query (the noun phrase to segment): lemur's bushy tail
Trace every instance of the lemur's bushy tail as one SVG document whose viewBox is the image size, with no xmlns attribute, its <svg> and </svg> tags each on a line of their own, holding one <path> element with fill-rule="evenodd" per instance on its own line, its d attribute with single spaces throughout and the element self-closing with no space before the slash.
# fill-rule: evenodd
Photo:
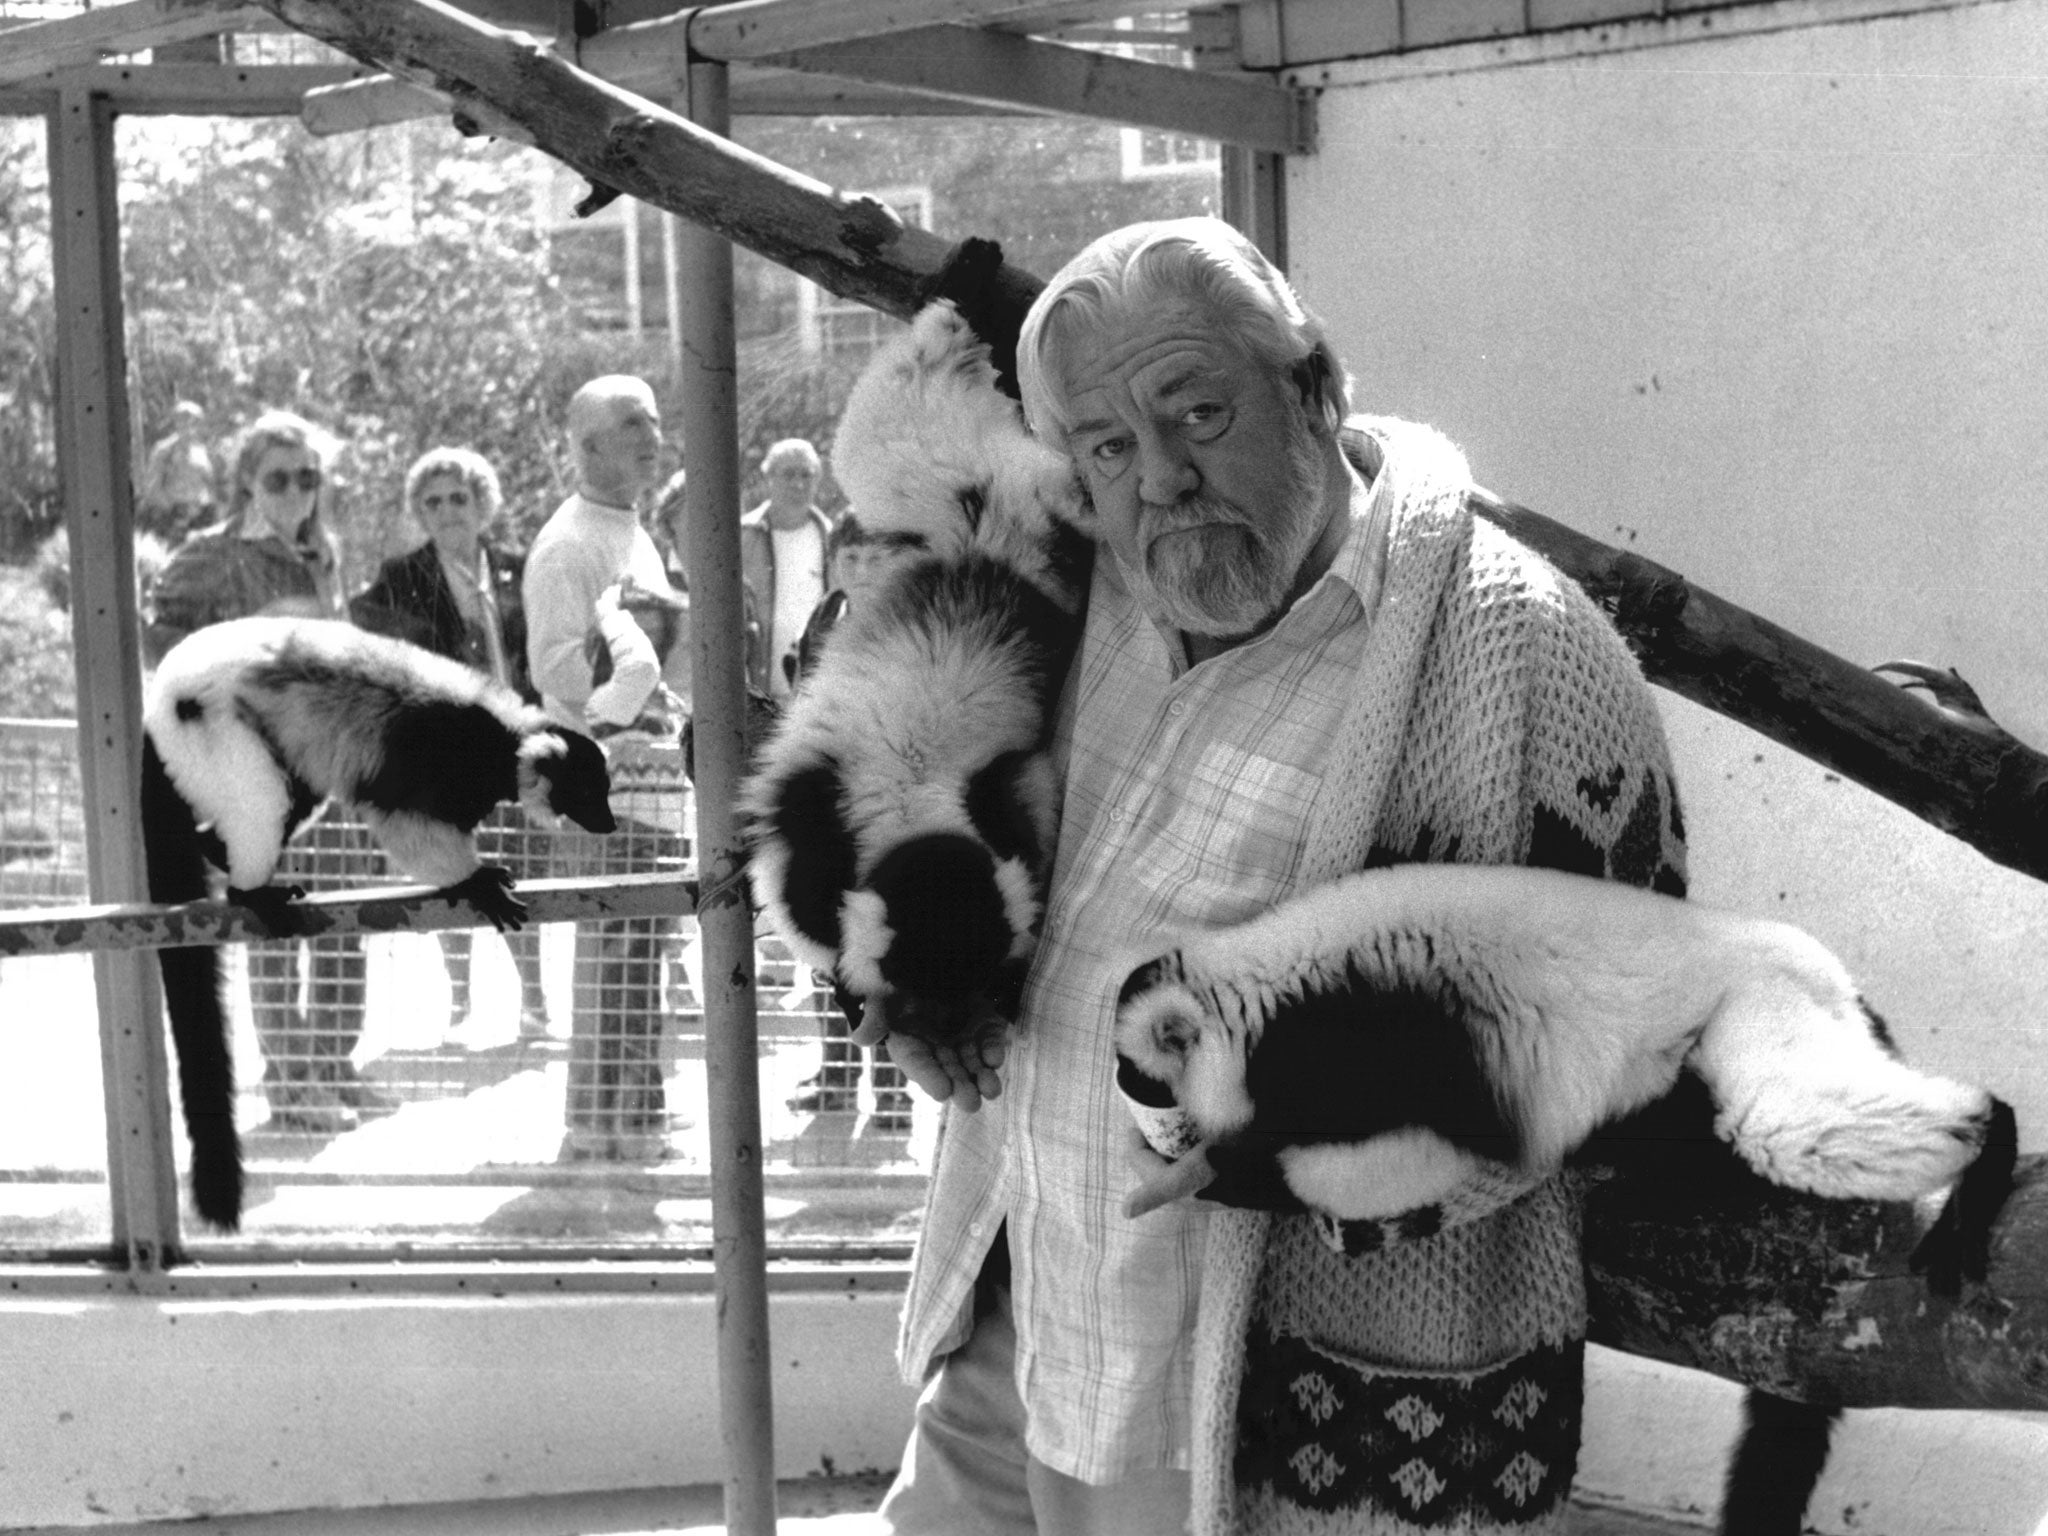
<svg viewBox="0 0 2048 1536">
<path fill-rule="evenodd" d="M 191 1188 L 195 1206 L 204 1220 L 225 1231 L 239 1227 L 245 1176 L 234 1114 L 235 1088 L 218 945 L 160 948 L 158 955 L 172 1040 L 176 1051 L 182 1111 L 191 1146 Z M 191 808 L 172 782 L 153 741 L 144 736 L 141 819 L 151 901 L 160 904 L 180 904 L 205 898 L 208 892 L 202 837 Z"/>
</svg>

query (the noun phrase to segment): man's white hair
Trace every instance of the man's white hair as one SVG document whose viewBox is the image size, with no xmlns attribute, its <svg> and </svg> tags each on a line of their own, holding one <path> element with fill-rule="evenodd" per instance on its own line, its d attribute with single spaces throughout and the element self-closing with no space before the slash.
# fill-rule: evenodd
<svg viewBox="0 0 2048 1536">
<path fill-rule="evenodd" d="M 763 456 L 762 471 L 764 475 L 773 474 L 787 465 L 796 464 L 814 476 L 822 471 L 822 458 L 813 444 L 805 438 L 793 437 L 780 440 L 771 445 Z"/>
<path fill-rule="evenodd" d="M 1018 345 L 1018 374 L 1025 415 L 1035 434 L 1056 444 L 1073 420 L 1066 395 L 1065 356 L 1071 344 L 1130 313 L 1167 301 L 1193 302 L 1207 311 L 1221 329 L 1277 374 L 1295 377 L 1313 414 L 1335 425 L 1349 411 L 1348 386 L 1319 321 L 1307 310 L 1279 270 L 1238 229 L 1211 217 L 1133 223 L 1095 240 L 1056 274 L 1035 300 L 1023 324 Z"/>
<path fill-rule="evenodd" d="M 608 424 L 605 418 L 614 403 L 623 399 L 635 399 L 653 409 L 656 402 L 652 388 L 643 378 L 627 374 L 597 376 L 580 386 L 571 397 L 567 409 L 567 428 L 573 443 L 579 447 L 585 435 Z"/>
</svg>

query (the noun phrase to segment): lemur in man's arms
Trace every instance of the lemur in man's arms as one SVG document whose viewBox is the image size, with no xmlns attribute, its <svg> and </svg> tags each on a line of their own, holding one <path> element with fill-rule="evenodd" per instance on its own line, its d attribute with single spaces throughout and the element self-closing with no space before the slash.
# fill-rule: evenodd
<svg viewBox="0 0 2048 1536">
<path fill-rule="evenodd" d="M 1348 1218 L 1390 1218 L 1433 1205 L 1486 1161 L 1546 1173 L 1605 1126 L 1668 1094 L 1688 1074 L 1712 1107 L 1712 1129 L 1757 1176 L 1840 1199 L 1911 1200 L 1950 1190 L 1912 1261 L 1938 1295 L 1987 1278 L 1993 1226 L 2012 1187 L 2018 1135 L 2011 1107 L 1988 1093 L 1906 1067 L 1840 961 L 1801 930 L 1606 881 L 1530 868 L 1412 865 L 1363 873 L 1301 896 L 1240 927 L 1195 935 L 1131 971 L 1118 1002 L 1119 1080 L 1139 1103 L 1179 1105 L 1209 1145 L 1185 1156 L 1134 1201 L 1135 1211 L 1202 1188 L 1219 1172 L 1229 1185 Z M 1748 1390 L 1718 1527 L 1729 1536 L 1793 1536 L 1826 1462 L 1839 1410 Z M 1659 1128 L 1692 1135 L 1690 1088 L 1679 1120 Z"/>
<path fill-rule="evenodd" d="M 1607 881 L 1535 868 L 1407 864 L 1353 875 L 1300 895 L 1243 925 L 1192 935 L 1131 971 L 1118 999 L 1115 1039 L 1125 1079 L 1139 1097 L 1178 1104 L 1206 1143 L 1211 1164 L 1274 1177 L 1299 1204 L 1348 1220 L 1390 1217 L 1438 1202 L 1490 1162 L 1537 1176 L 1555 1170 L 1603 1126 L 1669 1093 L 1684 1072 L 1701 1080 L 1715 1108 L 1714 1130 L 1761 1177 L 1832 1198 L 1913 1201 L 1962 1180 L 1950 1206 L 1957 1256 L 1928 1255 L 1942 1275 L 1958 1267 L 1981 1278 L 1991 1222 L 2009 1184 L 2016 1138 L 2011 1109 L 1987 1092 L 1905 1066 L 1839 960 L 1802 930 Z"/>
<path fill-rule="evenodd" d="M 141 817 L 151 901 L 173 905 L 207 897 L 209 863 L 226 872 L 229 899 L 255 909 L 274 934 L 290 932 L 289 904 L 300 892 L 269 885 L 289 838 L 330 798 L 358 814 L 401 871 L 471 904 L 500 928 L 521 924 L 525 911 L 507 870 L 480 861 L 473 830 L 500 802 L 516 800 L 545 817 L 562 816 L 595 833 L 614 831 L 604 756 L 587 737 L 564 729 L 483 674 L 415 646 L 330 620 L 254 616 L 199 629 L 165 655 L 146 698 Z M 161 949 L 159 955 L 192 1156 L 193 1198 L 202 1218 L 227 1231 L 239 1225 L 243 1182 L 219 950 L 205 946 Z"/>
<path fill-rule="evenodd" d="M 757 902 L 800 957 L 850 994 L 1009 998 L 1035 945 L 1057 807 L 1047 748 L 1051 710 L 1077 635 L 1080 494 L 1069 460 L 1032 439 L 1015 402 L 998 390 L 988 350 L 950 302 L 932 303 L 869 366 L 853 391 L 836 433 L 832 468 L 868 534 L 916 538 L 924 551 L 855 603 L 832 631 L 766 744 L 744 793 L 752 830 L 750 872 Z"/>
</svg>

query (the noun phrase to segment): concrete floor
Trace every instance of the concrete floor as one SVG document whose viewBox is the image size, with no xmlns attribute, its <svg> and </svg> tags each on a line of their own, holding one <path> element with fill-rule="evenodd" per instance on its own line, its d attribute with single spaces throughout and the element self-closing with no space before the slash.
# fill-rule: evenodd
<svg viewBox="0 0 2048 1536">
<path fill-rule="evenodd" d="M 85 1529 L 114 1536 L 193 1536 L 201 1529 L 210 1536 L 654 1536 L 723 1536 L 723 1489 L 708 1485 L 681 1489 L 646 1490 L 410 1507 L 229 1517 L 196 1524 L 190 1521 L 16 1532 L 16 1536 L 80 1536 Z M 873 1513 L 887 1488 L 886 1474 L 844 1478 L 791 1480 L 778 1486 L 778 1536 L 877 1536 L 880 1526 Z M 1569 1536 L 1697 1536 L 1702 1527 L 1649 1519 L 1613 1510 L 1576 1506 Z"/>
</svg>

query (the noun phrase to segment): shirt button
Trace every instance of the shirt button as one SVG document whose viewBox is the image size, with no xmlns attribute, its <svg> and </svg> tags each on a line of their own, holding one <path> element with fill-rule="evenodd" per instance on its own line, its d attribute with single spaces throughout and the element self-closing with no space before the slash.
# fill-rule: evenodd
<svg viewBox="0 0 2048 1536">
<path fill-rule="evenodd" d="M 1177 719 L 1186 712 L 1186 704 L 1184 700 L 1176 699 L 1168 705 L 1168 715 Z"/>
</svg>

